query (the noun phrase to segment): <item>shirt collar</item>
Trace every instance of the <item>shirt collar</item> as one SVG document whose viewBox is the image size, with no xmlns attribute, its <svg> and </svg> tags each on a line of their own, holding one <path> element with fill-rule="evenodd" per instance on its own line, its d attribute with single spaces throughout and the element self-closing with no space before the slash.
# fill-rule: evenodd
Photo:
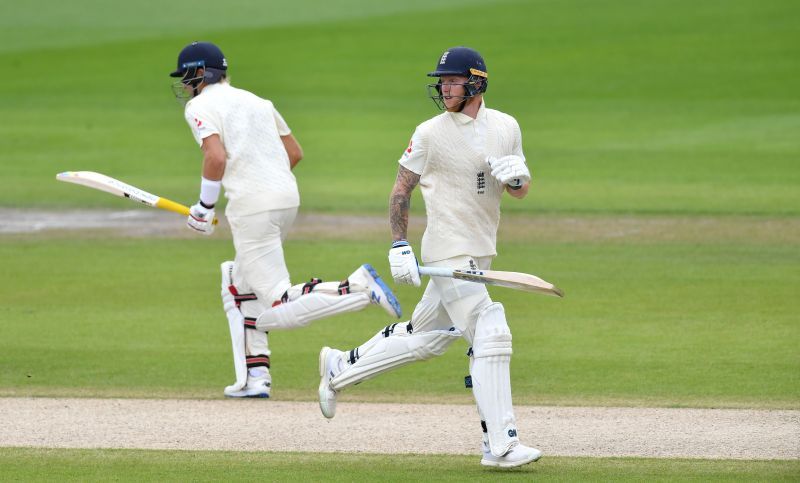
<svg viewBox="0 0 800 483">
<path fill-rule="evenodd" d="M 475 119 L 461 112 L 448 112 L 457 123 L 461 125 L 465 125 L 476 120 L 482 120 L 486 117 L 485 102 L 483 99 L 478 111 Z"/>
<path fill-rule="evenodd" d="M 219 86 L 228 85 L 228 83 L 224 80 L 219 82 L 211 84 L 206 85 L 201 93 L 201 94 L 207 92 L 207 91 L 216 90 Z"/>
</svg>

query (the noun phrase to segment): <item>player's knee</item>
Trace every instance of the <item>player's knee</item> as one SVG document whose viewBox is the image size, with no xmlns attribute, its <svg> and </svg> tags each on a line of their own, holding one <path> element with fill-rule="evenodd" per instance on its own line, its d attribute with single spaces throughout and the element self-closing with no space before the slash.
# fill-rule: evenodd
<svg viewBox="0 0 800 483">
<path fill-rule="evenodd" d="M 386 326 L 381 332 L 384 337 L 388 337 L 396 335 L 411 334 L 413 330 L 411 322 L 394 323 Z"/>
<path fill-rule="evenodd" d="M 460 331 L 454 327 L 447 330 L 437 330 L 419 333 L 416 335 L 424 338 L 425 343 L 417 347 L 414 353 L 417 359 L 422 360 L 430 359 L 444 354 L 449 346 L 461 335 Z"/>
<path fill-rule="evenodd" d="M 502 304 L 495 302 L 483 309 L 478 317 L 473 344 L 473 356 L 476 358 L 496 356 L 510 356 L 512 353 L 512 336 L 505 317 L 505 313 Z"/>
</svg>

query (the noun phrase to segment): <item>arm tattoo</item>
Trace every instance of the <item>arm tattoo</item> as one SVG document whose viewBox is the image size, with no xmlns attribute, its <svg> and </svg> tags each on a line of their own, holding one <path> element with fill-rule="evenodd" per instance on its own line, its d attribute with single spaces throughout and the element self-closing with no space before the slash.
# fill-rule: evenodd
<svg viewBox="0 0 800 483">
<path fill-rule="evenodd" d="M 408 215 L 410 204 L 411 193 L 420 180 L 420 176 L 400 165 L 395 184 L 390 197 L 390 223 L 393 240 L 407 239 Z"/>
</svg>

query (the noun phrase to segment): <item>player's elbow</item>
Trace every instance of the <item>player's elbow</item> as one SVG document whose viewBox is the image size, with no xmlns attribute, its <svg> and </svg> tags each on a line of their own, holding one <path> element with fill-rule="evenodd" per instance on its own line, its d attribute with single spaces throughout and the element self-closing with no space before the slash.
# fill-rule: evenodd
<svg viewBox="0 0 800 483">
<path fill-rule="evenodd" d="M 289 158 L 292 166 L 294 166 L 298 163 L 303 159 L 304 155 L 303 149 L 298 144 L 292 151 L 288 152 Z"/>
<path fill-rule="evenodd" d="M 290 134 L 285 136 L 281 136 L 281 140 L 290 162 L 290 167 L 293 168 L 303 159 L 304 153 L 302 148 L 293 135 Z"/>
</svg>

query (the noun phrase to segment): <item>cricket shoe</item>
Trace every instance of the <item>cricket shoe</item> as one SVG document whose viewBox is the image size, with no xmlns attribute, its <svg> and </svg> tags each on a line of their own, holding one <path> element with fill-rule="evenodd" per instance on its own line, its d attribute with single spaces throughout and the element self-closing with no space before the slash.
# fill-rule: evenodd
<svg viewBox="0 0 800 483">
<path fill-rule="evenodd" d="M 360 291 L 367 293 L 370 297 L 370 302 L 374 304 L 379 305 L 392 317 L 399 318 L 402 316 L 402 310 L 399 302 L 388 286 L 380 277 L 375 269 L 369 264 L 364 264 L 352 274 L 348 278 L 349 287 L 353 292 Z"/>
<path fill-rule="evenodd" d="M 505 455 L 498 457 L 493 455 L 484 441 L 483 446 L 483 456 L 481 460 L 481 465 L 493 467 L 506 468 L 510 468 L 519 466 L 538 461 L 542 457 L 542 452 L 536 448 L 528 447 L 519 443 L 513 446 Z"/>
<path fill-rule="evenodd" d="M 271 378 L 268 369 L 254 368 L 249 370 L 246 386 L 239 388 L 235 385 L 226 387 L 224 391 L 224 396 L 232 398 L 269 398 L 271 391 Z"/>
<path fill-rule="evenodd" d="M 336 401 L 337 393 L 332 389 L 330 384 L 332 379 L 341 372 L 342 357 L 343 352 L 326 346 L 321 349 L 319 356 L 319 371 L 321 379 L 320 384 L 318 389 L 319 395 L 320 408 L 322 413 L 326 418 L 330 419 L 335 416 L 336 408 Z"/>
</svg>

